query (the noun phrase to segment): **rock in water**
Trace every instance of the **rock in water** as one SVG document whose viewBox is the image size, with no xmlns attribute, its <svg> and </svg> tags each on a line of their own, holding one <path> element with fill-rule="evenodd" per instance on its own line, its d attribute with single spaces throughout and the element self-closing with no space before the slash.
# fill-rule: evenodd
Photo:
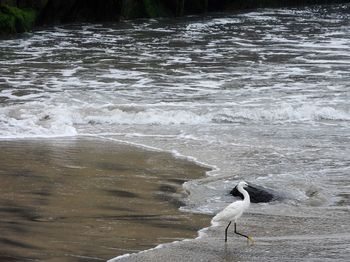
<svg viewBox="0 0 350 262">
<path fill-rule="evenodd" d="M 280 193 L 277 192 L 271 189 L 265 188 L 261 186 L 250 183 L 247 184 L 249 185 L 245 188 L 248 192 L 250 196 L 250 199 L 252 203 L 263 203 L 270 202 L 275 200 L 279 200 L 283 199 L 283 198 Z M 243 195 L 237 190 L 237 186 L 232 189 L 230 193 L 231 195 L 241 197 L 243 200 Z"/>
</svg>

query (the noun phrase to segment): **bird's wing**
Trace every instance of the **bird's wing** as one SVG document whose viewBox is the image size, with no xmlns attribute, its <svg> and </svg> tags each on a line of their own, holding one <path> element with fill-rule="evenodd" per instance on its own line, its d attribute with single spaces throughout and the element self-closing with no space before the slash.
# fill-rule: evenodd
<svg viewBox="0 0 350 262">
<path fill-rule="evenodd" d="M 229 205 L 222 211 L 216 215 L 212 220 L 217 222 L 220 221 L 230 221 L 234 220 L 241 215 L 244 209 L 243 201 L 237 201 L 233 203 L 232 203 Z"/>
</svg>

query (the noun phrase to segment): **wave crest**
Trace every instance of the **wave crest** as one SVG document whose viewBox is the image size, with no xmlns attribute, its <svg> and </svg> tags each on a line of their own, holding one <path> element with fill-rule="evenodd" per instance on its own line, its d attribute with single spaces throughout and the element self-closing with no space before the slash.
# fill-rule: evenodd
<svg viewBox="0 0 350 262">
<path fill-rule="evenodd" d="M 187 107 L 183 106 L 179 107 L 167 106 L 157 107 L 143 106 L 90 106 L 86 107 L 82 106 L 77 106 L 47 105 L 35 102 L 22 105 L 15 105 L 4 108 L 0 108 L 0 137 L 24 137 L 47 136 L 74 136 L 78 134 L 77 127 L 83 131 L 84 126 L 99 125 L 105 125 L 109 127 L 115 125 L 192 125 L 215 124 L 226 124 L 260 122 L 267 124 L 294 123 L 321 123 L 329 121 L 350 121 L 350 113 L 346 111 L 327 106 L 325 107 L 310 105 L 293 106 L 289 105 L 283 105 L 276 107 L 267 108 L 255 107 L 213 107 L 207 106 Z"/>
<path fill-rule="evenodd" d="M 314 122 L 326 120 L 350 121 L 350 113 L 343 110 L 333 108 L 328 106 L 324 107 L 308 105 L 297 106 L 285 105 L 277 107 L 273 108 L 251 108 L 234 111 L 230 109 L 224 109 L 222 113 L 218 114 L 214 121 L 218 122 L 222 122 L 233 123 L 239 121 L 246 120 L 250 121 L 279 122 L 283 121 L 286 122 Z"/>
</svg>

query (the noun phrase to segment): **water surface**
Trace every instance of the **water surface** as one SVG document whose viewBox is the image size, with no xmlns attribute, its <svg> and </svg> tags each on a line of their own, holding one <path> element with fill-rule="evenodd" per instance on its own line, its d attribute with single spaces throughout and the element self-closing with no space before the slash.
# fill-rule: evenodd
<svg viewBox="0 0 350 262">
<path fill-rule="evenodd" d="M 265 205 L 254 205 L 249 212 L 281 216 L 306 217 L 309 213 L 327 220 L 332 217 L 343 217 L 349 207 L 350 135 L 350 54 L 350 5 L 339 5 L 294 9 L 263 9 L 248 13 L 222 14 L 173 20 L 166 19 L 129 21 L 117 24 L 75 25 L 44 29 L 21 37 L 0 42 L 0 137 L 39 137 L 88 135 L 126 141 L 154 147 L 187 156 L 215 167 L 208 178 L 184 185 L 192 193 L 184 210 L 214 214 L 233 199 L 226 194 L 241 178 L 282 192 L 289 195 L 289 200 Z"/>
</svg>

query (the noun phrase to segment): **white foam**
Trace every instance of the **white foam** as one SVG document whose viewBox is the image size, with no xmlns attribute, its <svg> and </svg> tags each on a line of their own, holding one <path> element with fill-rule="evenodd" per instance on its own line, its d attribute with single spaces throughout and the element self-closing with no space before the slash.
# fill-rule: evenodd
<svg viewBox="0 0 350 262">
<path fill-rule="evenodd" d="M 123 258 L 129 257 L 131 254 L 130 253 L 126 253 L 126 254 L 121 255 L 111 259 L 107 260 L 107 262 L 113 262 Z"/>
<path fill-rule="evenodd" d="M 236 107 L 217 108 L 213 107 L 209 110 L 198 107 L 194 108 L 178 107 L 137 107 L 139 106 L 112 108 L 108 107 L 84 109 L 80 110 L 81 118 L 82 123 L 101 124 L 126 124 L 145 125 L 149 124 L 166 125 L 175 125 L 184 124 L 197 125 L 219 123 L 233 123 L 238 122 L 242 119 L 256 121 L 271 122 L 271 123 L 284 121 L 291 122 L 313 122 L 329 120 L 350 121 L 350 113 L 344 110 L 335 108 L 328 106 L 321 106 L 302 104 L 299 106 L 293 106 L 289 104 L 282 104 L 282 105 L 269 108 L 262 108 L 258 106 Z"/>
<path fill-rule="evenodd" d="M 76 67 L 67 69 L 61 71 L 63 76 L 66 77 L 70 77 L 74 75 L 72 74 L 74 74 L 79 70 L 83 68 L 81 67 Z"/>
<path fill-rule="evenodd" d="M 120 109 L 107 110 L 109 109 L 102 110 L 101 114 L 88 116 L 84 118 L 86 122 L 95 123 L 126 124 L 140 124 L 138 125 L 153 124 L 167 125 L 176 124 L 194 124 L 209 123 L 210 121 L 209 116 L 196 114 L 195 112 L 187 111 L 183 109 L 175 110 L 166 110 L 149 108 L 151 109 L 147 109 L 138 111 L 131 112 Z"/>
<path fill-rule="evenodd" d="M 77 131 L 73 126 L 73 120 L 67 109 L 62 106 L 54 107 L 49 107 L 45 106 L 43 107 L 41 103 L 34 102 L 24 105 L 11 106 L 4 108 L 0 108 L 0 138 L 13 138 L 36 137 L 70 136 L 74 136 L 77 135 Z"/>
<path fill-rule="evenodd" d="M 287 104 L 276 107 L 268 108 L 250 108 L 241 110 L 236 112 L 228 109 L 223 110 L 223 114 L 217 117 L 217 121 L 221 121 L 234 122 L 240 118 L 257 121 L 272 122 L 277 121 L 281 121 L 304 122 L 311 121 L 311 122 L 323 120 L 333 120 L 350 121 L 350 114 L 349 112 L 327 106 L 326 107 L 310 105 L 306 104 L 298 106 L 294 106 Z"/>
<path fill-rule="evenodd" d="M 22 105 L 14 105 L 0 108 L 0 137 L 20 137 L 73 136 L 78 134 L 76 127 L 78 126 L 84 129 L 84 126 L 102 125 L 106 126 L 121 125 L 202 125 L 226 123 L 239 123 L 243 120 L 248 121 L 266 122 L 276 124 L 287 122 L 321 124 L 328 121 L 350 121 L 350 113 L 344 110 L 338 109 L 328 106 L 320 106 L 304 104 L 299 106 L 294 106 L 287 104 L 269 108 L 262 108 L 255 106 L 239 107 L 235 106 L 222 108 L 213 107 L 209 110 L 198 107 L 193 108 L 189 107 L 167 107 L 163 106 L 155 107 L 132 106 L 120 107 L 100 106 L 91 104 L 87 106 L 78 104 L 69 106 L 63 105 L 54 105 L 43 102 L 32 102 Z M 179 134 L 180 139 L 198 140 L 199 138 L 191 134 Z M 2 93 L 3 97 L 9 97 L 13 98 L 12 94 Z M 37 95 L 30 95 L 23 98 L 35 98 Z"/>
</svg>

